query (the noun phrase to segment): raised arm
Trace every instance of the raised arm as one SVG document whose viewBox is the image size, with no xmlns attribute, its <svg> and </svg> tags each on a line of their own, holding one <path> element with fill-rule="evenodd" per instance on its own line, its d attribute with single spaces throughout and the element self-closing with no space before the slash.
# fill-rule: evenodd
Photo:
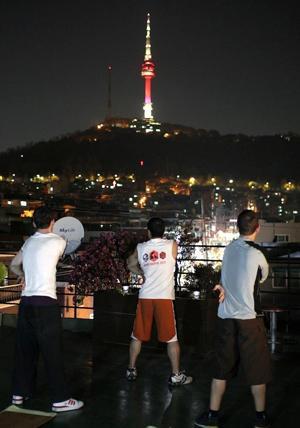
<svg viewBox="0 0 300 428">
<path fill-rule="evenodd" d="M 143 276 L 143 272 L 139 264 L 138 260 L 138 256 L 137 247 L 134 252 L 127 258 L 127 266 L 130 271 L 131 272 Z"/>
<path fill-rule="evenodd" d="M 10 266 L 10 270 L 19 277 L 24 277 L 24 273 L 22 268 L 23 258 L 23 254 L 21 250 L 20 250 L 12 260 Z"/>
<path fill-rule="evenodd" d="M 172 255 L 175 260 L 177 259 L 178 251 L 178 245 L 176 241 L 173 241 L 172 250 Z"/>
<path fill-rule="evenodd" d="M 260 280 L 260 283 L 264 282 L 267 278 L 268 277 L 269 269 L 267 261 L 264 255 L 260 252 L 260 256 L 259 265 L 261 269 L 261 272 L 262 276 Z"/>
</svg>

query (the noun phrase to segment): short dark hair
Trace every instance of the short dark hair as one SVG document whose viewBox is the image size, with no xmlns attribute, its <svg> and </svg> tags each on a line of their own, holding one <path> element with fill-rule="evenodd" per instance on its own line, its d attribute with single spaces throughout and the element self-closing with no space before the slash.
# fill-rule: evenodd
<svg viewBox="0 0 300 428">
<path fill-rule="evenodd" d="M 243 210 L 239 215 L 237 220 L 237 224 L 239 231 L 240 235 L 249 235 L 253 234 L 258 227 L 259 225 L 258 215 L 256 212 L 246 209 L 248 210 Z"/>
<path fill-rule="evenodd" d="M 155 238 L 160 238 L 163 236 L 165 229 L 165 225 L 164 221 L 160 218 L 156 217 L 154 217 L 150 219 L 147 224 L 147 227 L 150 232 L 152 237 Z"/>
<path fill-rule="evenodd" d="M 34 211 L 33 217 L 33 221 L 36 228 L 40 229 L 49 227 L 51 221 L 56 219 L 56 214 L 52 209 L 47 206 L 43 206 L 38 208 Z"/>
</svg>

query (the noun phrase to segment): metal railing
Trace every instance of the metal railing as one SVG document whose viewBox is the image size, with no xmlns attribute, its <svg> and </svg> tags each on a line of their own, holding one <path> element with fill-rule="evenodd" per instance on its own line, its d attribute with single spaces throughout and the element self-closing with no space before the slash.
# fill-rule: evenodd
<svg viewBox="0 0 300 428">
<path fill-rule="evenodd" d="M 270 303 L 270 296 L 273 304 L 284 305 L 287 309 L 300 308 L 300 260 L 293 257 L 292 250 L 288 247 L 274 247 L 263 247 L 268 259 L 270 268 L 268 279 L 261 287 L 262 304 L 265 301 Z M 214 268 L 221 266 L 223 253 L 225 246 L 221 245 L 196 245 L 186 245 L 180 247 L 175 272 L 175 283 L 177 291 L 188 290 L 194 290 L 198 286 L 193 285 L 194 267 L 200 265 L 210 265 Z M 84 296 L 79 292 L 77 292 L 76 287 L 67 283 L 67 276 L 66 279 L 66 287 L 58 288 L 58 300 L 64 317 L 71 317 L 73 318 L 82 317 L 82 311 L 90 311 L 90 318 L 92 318 L 93 304 L 85 304 L 84 299 L 91 297 L 92 298 L 94 294 L 85 294 Z M 0 305 L 17 305 L 21 295 L 21 284 L 12 284 L 0 287 Z M 131 287 L 137 286 L 137 282 L 134 280 L 124 285 Z M 274 254 L 274 248 L 281 251 L 282 255 Z"/>
<path fill-rule="evenodd" d="M 14 284 L 12 285 L 5 285 L 0 287 L 0 304 L 13 304 L 20 299 L 22 290 L 22 285 L 20 284 Z"/>
</svg>

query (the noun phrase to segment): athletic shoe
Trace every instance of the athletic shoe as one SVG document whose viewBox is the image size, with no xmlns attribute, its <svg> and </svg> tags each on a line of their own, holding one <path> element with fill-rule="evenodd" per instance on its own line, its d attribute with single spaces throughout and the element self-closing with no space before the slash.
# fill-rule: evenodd
<svg viewBox="0 0 300 428">
<path fill-rule="evenodd" d="M 135 368 L 127 368 L 126 375 L 127 380 L 130 381 L 135 381 L 137 377 L 137 369 Z"/>
<path fill-rule="evenodd" d="M 84 405 L 85 404 L 81 401 L 71 398 L 67 400 L 66 401 L 53 403 L 52 407 L 52 411 L 57 413 L 62 412 L 72 411 L 77 410 L 83 407 Z"/>
<path fill-rule="evenodd" d="M 16 395 L 13 395 L 12 398 L 12 404 L 15 405 L 23 405 L 24 401 L 29 399 L 29 397 L 25 397 Z"/>
<path fill-rule="evenodd" d="M 208 411 L 199 415 L 196 419 L 194 425 L 195 427 L 208 428 L 218 428 L 218 416 L 213 415 L 212 412 Z"/>
<path fill-rule="evenodd" d="M 256 416 L 255 425 L 254 423 L 254 428 L 268 428 L 270 425 L 270 421 L 268 417 L 264 411 L 260 417 Z"/>
<path fill-rule="evenodd" d="M 169 385 L 172 386 L 178 386 L 191 384 L 193 382 L 193 378 L 190 376 L 185 375 L 184 371 L 182 371 L 177 374 L 173 373 L 170 377 L 168 381 Z"/>
</svg>

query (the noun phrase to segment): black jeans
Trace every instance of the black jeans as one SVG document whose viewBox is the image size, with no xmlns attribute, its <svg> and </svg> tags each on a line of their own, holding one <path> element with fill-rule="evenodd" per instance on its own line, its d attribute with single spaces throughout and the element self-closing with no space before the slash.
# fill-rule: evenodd
<svg viewBox="0 0 300 428">
<path fill-rule="evenodd" d="M 39 306 L 24 304 L 21 303 L 19 310 L 16 338 L 15 363 L 13 378 L 13 394 L 25 397 L 34 395 L 36 376 L 39 353 L 41 353 L 45 366 L 52 402 L 58 402 L 63 401 L 69 398 L 65 382 L 64 374 L 62 344 L 62 334 L 60 310 L 57 304 L 46 306 Z"/>
</svg>

